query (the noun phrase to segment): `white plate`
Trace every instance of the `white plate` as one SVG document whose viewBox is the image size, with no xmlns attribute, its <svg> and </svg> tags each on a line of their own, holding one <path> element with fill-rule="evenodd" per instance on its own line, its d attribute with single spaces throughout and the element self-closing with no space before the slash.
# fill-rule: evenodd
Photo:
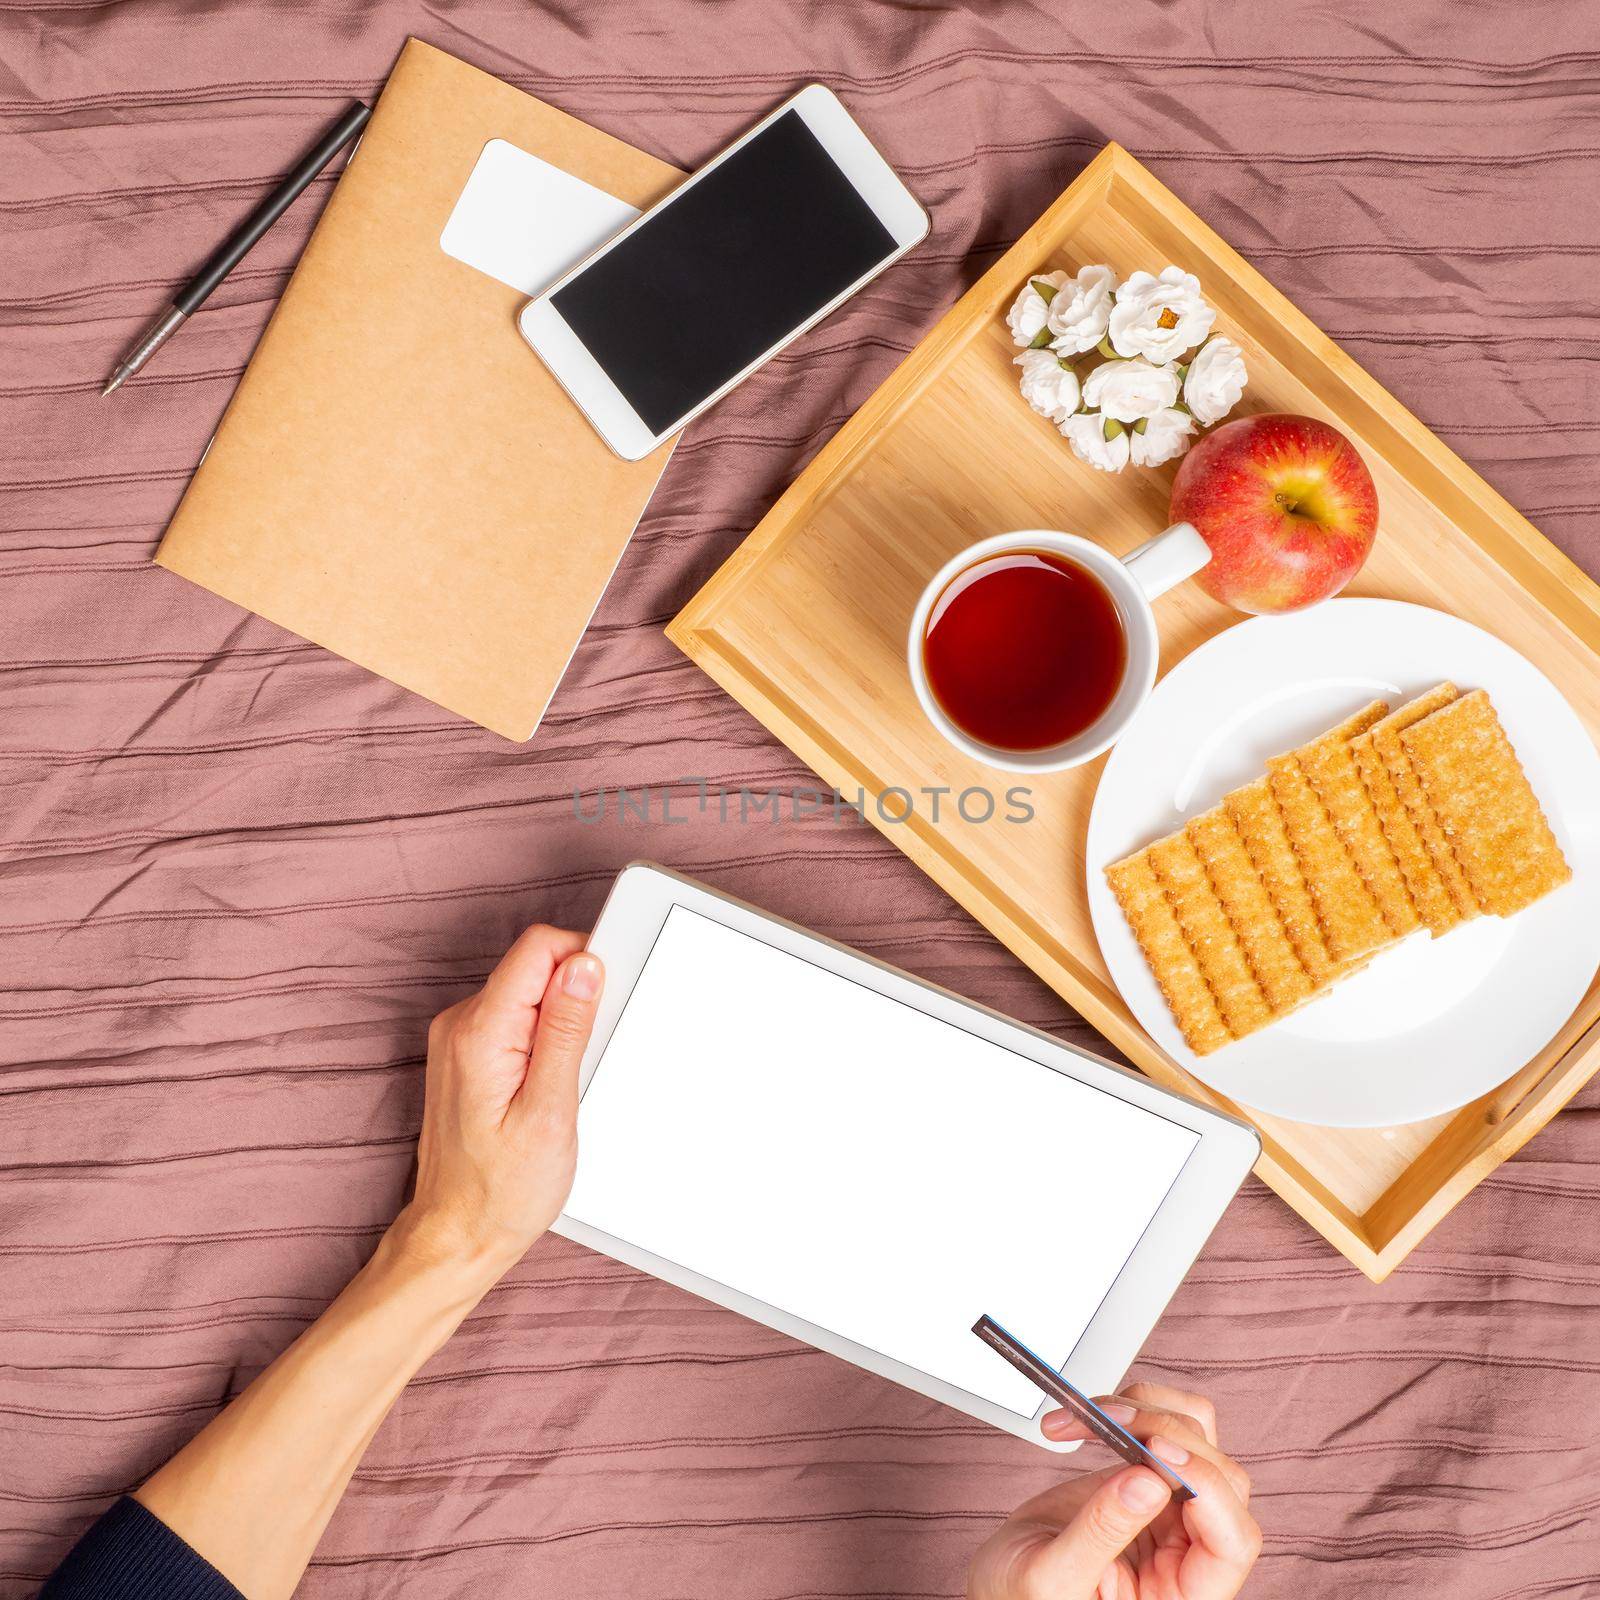
<svg viewBox="0 0 1600 1600">
<path fill-rule="evenodd" d="M 1385 1128 L 1450 1111 L 1490 1091 L 1524 1065 L 1558 1031 L 1580 1001 L 1600 964 L 1600 756 L 1575 713 L 1548 679 L 1507 645 L 1477 627 L 1433 609 L 1387 600 L 1344 598 L 1289 616 L 1252 618 L 1207 641 L 1164 678 L 1110 756 L 1095 797 L 1085 850 L 1089 901 L 1096 934 L 1113 980 L 1142 1027 L 1195 1077 L 1238 1103 L 1292 1120 L 1336 1126 Z M 1329 993 L 1259 1033 L 1197 1058 L 1185 1044 L 1102 873 L 1105 865 L 1165 834 L 1265 770 L 1266 758 L 1300 744 L 1375 697 L 1397 705 L 1444 679 L 1488 691 L 1574 872 L 1573 881 L 1513 918 L 1480 917 L 1434 940 L 1420 930 Z"/>
</svg>

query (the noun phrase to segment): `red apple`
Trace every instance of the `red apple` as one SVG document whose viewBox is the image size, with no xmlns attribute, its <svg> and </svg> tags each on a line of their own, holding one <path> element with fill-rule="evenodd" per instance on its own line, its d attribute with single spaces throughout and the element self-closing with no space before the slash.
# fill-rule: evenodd
<svg viewBox="0 0 1600 1600">
<path fill-rule="evenodd" d="M 1209 545 L 1213 556 L 1195 579 L 1211 596 L 1247 613 L 1275 613 L 1305 608 L 1337 594 L 1363 566 L 1375 539 L 1379 504 L 1373 479 L 1353 444 L 1333 426 L 1309 417 L 1269 413 L 1238 419 L 1215 429 L 1185 454 L 1176 476 L 1171 497 L 1171 521 L 1192 523 Z"/>
</svg>

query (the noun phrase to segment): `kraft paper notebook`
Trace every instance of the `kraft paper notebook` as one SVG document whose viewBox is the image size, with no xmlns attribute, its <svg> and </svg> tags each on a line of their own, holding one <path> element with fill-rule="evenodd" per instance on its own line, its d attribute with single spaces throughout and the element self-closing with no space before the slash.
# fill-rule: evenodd
<svg viewBox="0 0 1600 1600">
<path fill-rule="evenodd" d="M 415 39 L 407 44 L 155 557 L 159 564 L 501 735 L 524 740 L 533 732 L 664 466 L 670 443 L 636 464 L 615 457 L 519 336 L 515 318 L 533 288 L 490 259 L 480 271 L 445 250 L 440 236 L 474 240 L 486 213 L 461 201 L 483 158 L 487 182 L 508 161 L 583 180 L 593 202 L 579 223 L 600 232 L 571 251 L 573 261 L 679 182 L 680 172 Z"/>
</svg>

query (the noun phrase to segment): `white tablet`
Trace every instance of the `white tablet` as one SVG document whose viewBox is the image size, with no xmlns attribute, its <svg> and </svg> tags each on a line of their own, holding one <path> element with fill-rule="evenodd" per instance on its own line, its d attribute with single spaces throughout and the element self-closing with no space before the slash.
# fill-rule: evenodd
<svg viewBox="0 0 1600 1600">
<path fill-rule="evenodd" d="M 557 1232 L 1040 1445 L 1040 1393 L 969 1331 L 982 1314 L 996 1318 L 1087 1394 L 1114 1389 L 1259 1152 L 1255 1130 L 1001 1016 L 659 868 L 635 864 L 619 875 L 589 942 L 608 972 L 601 1010 L 583 1067 L 577 1178 Z"/>
</svg>

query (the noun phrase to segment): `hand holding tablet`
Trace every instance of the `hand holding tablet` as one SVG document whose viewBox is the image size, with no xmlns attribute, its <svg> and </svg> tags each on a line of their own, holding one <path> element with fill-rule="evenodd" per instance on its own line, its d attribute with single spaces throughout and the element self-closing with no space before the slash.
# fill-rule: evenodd
<svg viewBox="0 0 1600 1600">
<path fill-rule="evenodd" d="M 983 1349 L 968 1330 L 985 1309 L 1003 1307 L 1008 1324 L 1049 1366 L 1089 1393 L 1104 1393 L 1119 1379 L 1258 1153 L 1255 1132 L 1072 1048 L 662 870 L 636 865 L 619 876 L 589 943 L 606 965 L 607 987 L 582 1071 L 577 1182 L 554 1230 L 1048 1448 L 1076 1447 L 1040 1434 L 1041 1400 L 1029 1381 Z"/>
</svg>

